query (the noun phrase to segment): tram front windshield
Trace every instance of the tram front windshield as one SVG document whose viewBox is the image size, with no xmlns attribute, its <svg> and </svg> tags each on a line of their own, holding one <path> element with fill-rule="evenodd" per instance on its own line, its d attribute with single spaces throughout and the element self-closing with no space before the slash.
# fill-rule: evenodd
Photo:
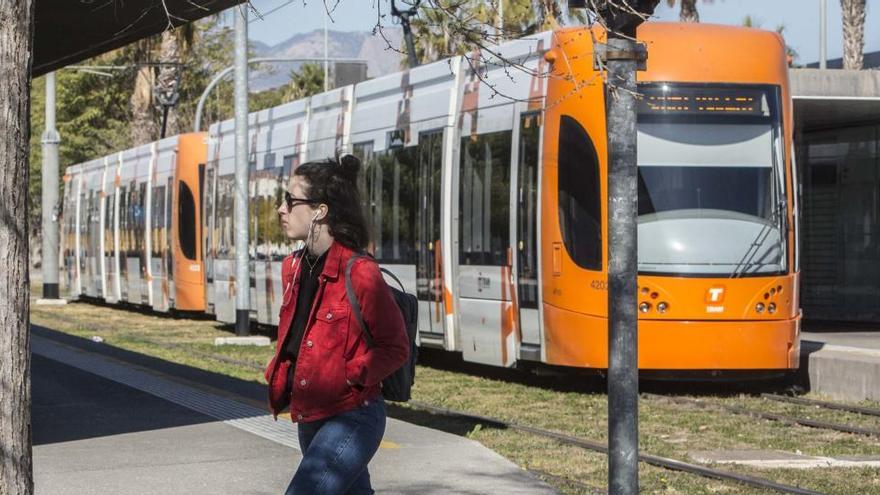
<svg viewBox="0 0 880 495">
<path fill-rule="evenodd" d="M 639 207 L 638 232 L 638 266 L 641 274 L 717 277 L 755 276 L 786 272 L 784 160 L 782 154 L 779 97 L 777 87 L 651 84 L 641 86 L 638 123 Z"/>
</svg>

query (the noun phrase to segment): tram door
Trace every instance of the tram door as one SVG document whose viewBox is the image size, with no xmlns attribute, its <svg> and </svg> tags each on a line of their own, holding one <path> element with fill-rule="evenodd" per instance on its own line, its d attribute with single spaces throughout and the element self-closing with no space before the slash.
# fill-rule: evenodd
<svg viewBox="0 0 880 495">
<path fill-rule="evenodd" d="M 534 113 L 521 116 L 518 148 L 516 207 L 516 257 L 517 293 L 519 313 L 519 327 L 521 335 L 522 353 L 527 350 L 537 351 L 537 355 L 527 357 L 540 359 L 538 272 L 539 257 L 537 235 L 538 177 L 540 129 L 539 114 Z M 529 349 L 530 344 L 535 347 Z"/>
<path fill-rule="evenodd" d="M 416 211 L 416 261 L 417 295 L 419 302 L 419 331 L 429 337 L 442 338 L 444 334 L 444 293 L 442 279 L 442 258 L 440 241 L 441 223 L 441 200 L 442 144 L 443 130 L 422 133 L 419 137 L 419 155 L 417 172 Z"/>
</svg>

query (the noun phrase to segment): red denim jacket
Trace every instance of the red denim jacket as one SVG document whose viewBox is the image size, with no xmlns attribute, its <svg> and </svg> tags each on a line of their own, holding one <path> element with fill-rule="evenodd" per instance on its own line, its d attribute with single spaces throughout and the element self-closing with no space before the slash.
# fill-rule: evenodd
<svg viewBox="0 0 880 495">
<path fill-rule="evenodd" d="M 276 417 L 289 404 L 293 422 L 312 422 L 350 410 L 379 395 L 381 381 L 397 369 L 409 358 L 409 343 L 402 315 L 374 260 L 367 257 L 358 258 L 352 267 L 351 278 L 363 317 L 374 338 L 374 347 L 368 347 L 359 324 L 351 309 L 345 289 L 345 266 L 354 251 L 335 241 L 329 248 L 295 365 L 290 396 L 284 393 L 290 363 L 284 357 L 284 344 L 290 329 L 299 289 L 299 280 L 293 281 L 300 252 L 285 257 L 282 268 L 283 301 L 281 306 L 275 355 L 264 372 L 268 385 L 270 411 Z"/>
</svg>

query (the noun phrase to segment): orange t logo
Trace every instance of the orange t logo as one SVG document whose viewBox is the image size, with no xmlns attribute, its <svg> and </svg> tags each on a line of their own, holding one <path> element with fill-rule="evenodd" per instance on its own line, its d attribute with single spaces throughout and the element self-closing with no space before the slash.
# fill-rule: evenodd
<svg viewBox="0 0 880 495">
<path fill-rule="evenodd" d="M 725 288 L 722 286 L 718 286 L 709 288 L 706 295 L 706 302 L 716 304 L 723 302 L 725 292 Z"/>
</svg>

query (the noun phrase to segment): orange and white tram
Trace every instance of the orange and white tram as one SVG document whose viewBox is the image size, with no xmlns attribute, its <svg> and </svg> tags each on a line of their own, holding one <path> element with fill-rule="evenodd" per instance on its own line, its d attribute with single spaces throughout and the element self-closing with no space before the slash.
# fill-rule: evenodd
<svg viewBox="0 0 880 495">
<path fill-rule="evenodd" d="M 372 253 L 420 299 L 419 344 L 463 353 L 463 360 L 507 367 L 526 362 L 599 369 L 607 367 L 606 85 L 594 63 L 593 44 L 603 33 L 573 27 L 509 42 L 480 57 L 457 57 L 334 90 L 250 115 L 250 300 L 253 320 L 276 325 L 281 296 L 280 261 L 290 249 L 274 214 L 291 172 L 300 163 L 344 150 L 360 156 L 364 162 L 363 193 L 373 236 Z M 784 43 L 777 33 L 723 26 L 646 23 L 637 34 L 648 47 L 647 70 L 638 74 L 641 98 L 638 123 L 639 199 L 639 367 L 645 370 L 786 370 L 798 367 L 800 315 L 798 296 L 797 212 L 792 153 L 792 114 Z M 157 310 L 205 310 L 225 322 L 234 322 L 235 292 L 243 286 L 234 279 L 234 123 L 215 123 L 206 134 L 186 134 L 69 168 L 65 178 L 63 267 L 68 293 L 148 305 Z"/>
<path fill-rule="evenodd" d="M 64 179 L 61 262 L 61 284 L 69 297 L 87 296 L 113 303 L 127 303 L 147 306 L 157 311 L 204 311 L 204 279 L 201 255 L 201 231 L 199 197 L 200 175 L 203 171 L 206 151 L 204 133 L 179 135 L 67 168 Z"/>
</svg>

